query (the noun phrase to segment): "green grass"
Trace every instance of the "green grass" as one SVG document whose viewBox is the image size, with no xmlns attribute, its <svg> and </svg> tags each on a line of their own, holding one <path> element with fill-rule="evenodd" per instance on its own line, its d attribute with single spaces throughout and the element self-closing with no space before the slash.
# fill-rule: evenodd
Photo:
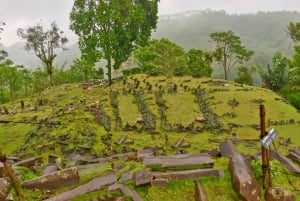
<svg viewBox="0 0 300 201">
<path fill-rule="evenodd" d="M 233 132 L 239 139 L 256 139 L 250 148 L 245 141 L 235 146 L 242 154 L 253 154 L 260 150 L 259 136 L 261 131 L 254 129 L 251 125 L 259 125 L 259 104 L 253 101 L 262 99 L 266 110 L 266 123 L 284 120 L 288 121 L 293 119 L 296 123 L 285 125 L 266 125 L 266 131 L 274 127 L 280 135 L 274 141 L 280 153 L 285 155 L 290 148 L 300 148 L 300 113 L 290 105 L 280 101 L 281 97 L 269 90 L 250 86 L 240 86 L 228 81 L 205 78 L 177 77 L 168 78 L 164 77 L 149 77 L 145 75 L 136 75 L 127 79 L 127 85 L 120 82 L 113 83 L 112 87 L 95 87 L 88 91 L 83 89 L 77 84 L 69 84 L 47 89 L 43 93 L 30 97 L 23 98 L 25 105 L 35 106 L 39 99 L 43 99 L 44 105 L 38 107 L 38 111 L 29 111 L 29 106 L 21 111 L 20 104 L 20 99 L 0 106 L 6 106 L 11 112 L 15 108 L 19 111 L 15 114 L 0 115 L 0 121 L 13 121 L 9 123 L 0 123 L 0 150 L 7 155 L 18 155 L 15 151 L 26 145 L 26 150 L 19 152 L 20 156 L 31 152 L 36 156 L 42 156 L 45 162 L 49 153 L 64 157 L 61 151 L 63 146 L 55 143 L 59 136 L 70 133 L 70 143 L 64 149 L 80 146 L 88 146 L 90 141 L 82 132 L 94 133 L 92 148 L 98 157 L 103 157 L 103 148 L 120 153 L 125 146 L 129 151 L 142 149 L 146 146 L 156 146 L 161 147 L 159 153 L 175 154 L 180 148 L 171 148 L 181 136 L 185 142 L 192 143 L 190 147 L 183 149 L 188 153 L 198 153 L 204 149 L 210 150 L 219 147 L 219 143 L 211 141 L 211 139 L 221 141 L 227 139 L 234 139 Z M 166 112 L 168 123 L 187 125 L 191 123 L 200 127 L 204 124 L 195 122 L 195 117 L 203 115 L 200 106 L 195 101 L 196 97 L 193 93 L 193 88 L 199 86 L 207 91 L 207 101 L 213 112 L 217 114 L 226 132 L 222 133 L 214 133 L 210 131 L 204 131 L 200 133 L 184 132 L 177 133 L 160 130 L 159 108 L 155 102 L 154 92 L 159 90 L 158 85 L 164 89 L 163 97 L 168 108 Z M 134 83 L 135 78 L 140 80 L 140 87 L 146 90 L 146 82 L 152 83 L 152 92 L 145 91 L 146 102 L 151 111 L 157 118 L 155 133 L 144 131 L 116 131 L 114 121 L 115 117 L 109 101 L 109 90 L 118 90 L 118 106 L 123 125 L 127 123 L 134 125 L 137 118 L 141 115 L 133 95 L 121 93 L 124 89 L 128 90 Z M 135 189 L 142 195 L 144 200 L 190 200 L 194 192 L 194 179 L 183 181 L 171 181 L 167 187 L 139 187 Z M 211 177 L 203 178 L 194 178 L 201 180 L 211 200 L 237 201 L 237 197 L 232 188 L 228 171 L 228 159 L 214 159 L 215 167 L 225 169 L 225 179 Z M 96 101 L 100 101 L 106 113 L 112 120 L 112 127 L 110 131 L 112 135 L 112 143 L 110 147 L 106 147 L 101 141 L 101 137 L 107 134 L 104 128 L 95 121 L 95 117 L 89 112 L 89 107 L 96 103 Z M 279 171 L 274 177 L 274 185 L 292 189 L 286 176 L 280 168 L 280 164 L 272 162 Z M 132 173 L 144 167 L 140 162 L 115 161 L 125 167 L 117 173 L 119 178 L 121 173 L 128 170 Z M 53 118 L 62 124 L 50 127 L 43 126 L 36 132 L 37 123 L 46 118 Z M 109 167 L 82 175 L 81 184 L 96 176 L 100 175 Z M 120 146 L 113 143 L 121 138 L 125 133 L 128 139 L 134 139 L 134 144 Z M 175 83 L 178 87 L 176 93 L 167 93 L 168 83 Z M 25 191 L 26 196 L 33 200 L 38 196 L 42 196 L 44 192 L 36 192 L 32 193 Z M 289 175 L 292 181 L 298 189 L 300 189 L 299 176 L 295 175 Z M 56 144 L 54 150 L 44 149 L 39 154 L 36 150 L 52 143 Z M 291 138 L 292 144 L 285 146 L 279 146 L 280 140 Z M 86 195 L 88 199 L 108 193 L 103 191 Z M 30 143 L 24 143 L 27 136 L 32 131 L 39 136 L 30 138 Z M 239 102 L 237 107 L 230 106 L 228 102 L 234 99 Z M 237 127 L 230 128 L 229 124 L 236 124 Z M 82 99 L 86 101 L 86 105 L 81 104 Z M 75 108 L 69 111 L 70 104 Z M 85 196 L 74 199 L 83 200 Z M 130 188 L 134 188 L 133 184 L 129 183 Z M 28 178 L 33 175 L 25 173 Z M 235 114 L 234 118 L 227 114 Z M 300 195 L 296 194 L 298 200 Z"/>
</svg>

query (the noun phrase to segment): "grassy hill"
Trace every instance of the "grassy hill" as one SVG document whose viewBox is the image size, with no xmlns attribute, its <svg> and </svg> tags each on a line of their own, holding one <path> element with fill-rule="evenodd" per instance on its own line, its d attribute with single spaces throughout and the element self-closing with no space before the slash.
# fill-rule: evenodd
<svg viewBox="0 0 300 201">
<path fill-rule="evenodd" d="M 46 162 L 48 154 L 55 154 L 65 159 L 70 153 L 80 153 L 88 156 L 105 157 L 110 155 L 143 149 L 146 146 L 159 147 L 159 153 L 174 154 L 179 151 L 183 151 L 187 153 L 197 153 L 204 149 L 209 150 L 217 148 L 222 140 L 229 139 L 237 141 L 236 148 L 244 154 L 253 154 L 260 151 L 259 134 L 259 104 L 265 104 L 267 129 L 275 128 L 279 134 L 275 141 L 276 146 L 282 154 L 286 154 L 290 148 L 300 148 L 300 113 L 275 93 L 267 89 L 243 85 L 238 85 L 229 81 L 206 78 L 176 77 L 169 78 L 163 77 L 150 77 L 146 75 L 135 75 L 119 81 L 114 82 L 112 86 L 102 86 L 96 81 L 87 83 L 69 84 L 51 88 L 33 96 L 22 99 L 26 107 L 21 108 L 20 100 L 1 105 L 0 126 L 0 142 L 1 151 L 7 155 L 23 158 L 31 156 L 41 156 Z M 178 200 L 187 200 L 185 196 L 191 194 L 189 187 L 193 184 L 192 180 L 181 183 L 174 182 L 166 189 L 155 187 L 139 188 L 138 190 L 145 200 L 150 200 L 157 195 L 157 200 L 172 200 L 178 191 L 183 191 L 182 196 L 177 194 Z M 204 184 L 209 188 L 209 197 L 216 197 L 216 193 L 228 192 L 228 196 L 220 197 L 224 200 L 235 200 L 228 177 L 228 171 L 225 175 L 225 180 L 218 183 L 215 179 L 204 179 Z M 278 175 L 273 182 L 290 189 L 284 175 Z M 189 145 L 185 148 L 172 148 L 180 137 Z M 215 165 L 226 170 L 228 161 L 224 159 L 216 159 Z M 106 142 L 117 142 L 125 133 L 129 144 L 122 145 Z M 300 182 L 294 177 L 296 187 L 300 188 Z M 291 144 L 283 144 L 288 138 Z M 205 120 L 199 123 L 196 118 Z M 5 114 L 4 108 L 8 110 L 9 114 Z M 215 191 L 210 188 L 220 189 Z"/>
</svg>

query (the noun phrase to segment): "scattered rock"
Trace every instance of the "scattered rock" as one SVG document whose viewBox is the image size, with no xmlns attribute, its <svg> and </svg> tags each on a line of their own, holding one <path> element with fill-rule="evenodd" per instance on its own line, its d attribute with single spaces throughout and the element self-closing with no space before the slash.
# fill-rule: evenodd
<svg viewBox="0 0 300 201">
<path fill-rule="evenodd" d="M 237 153 L 236 153 L 231 156 L 229 164 L 229 170 L 231 174 L 231 178 L 233 187 L 239 196 L 241 200 L 246 201 L 260 201 L 260 197 L 261 193 L 260 191 L 260 187 L 252 171 L 251 170 L 249 163 L 245 160 L 241 154 Z"/>
<path fill-rule="evenodd" d="M 265 196 L 266 201 L 295 201 L 295 197 L 292 193 L 292 192 L 286 189 L 280 188 L 270 188 L 266 191 Z"/>
<path fill-rule="evenodd" d="M 9 188 L 10 184 L 8 183 L 6 179 L 2 178 L 0 178 L 0 200 L 6 200 L 7 195 L 8 197 L 9 192 Z"/>
<path fill-rule="evenodd" d="M 87 183 L 77 187 L 77 188 L 65 192 L 48 199 L 44 200 L 45 201 L 65 201 L 70 200 L 74 197 L 78 195 L 82 195 L 87 193 L 96 191 L 101 189 L 107 186 L 116 182 L 117 180 L 116 176 L 114 174 L 111 174 L 97 178 L 94 179 Z"/>
<path fill-rule="evenodd" d="M 208 198 L 203 186 L 202 185 L 200 181 L 195 181 L 195 192 L 194 197 L 195 195 L 195 201 L 208 201 Z"/>
<path fill-rule="evenodd" d="M 79 182 L 79 178 L 78 169 L 75 167 L 71 167 L 73 168 L 66 169 L 59 171 L 55 172 L 42 176 L 26 181 L 22 184 L 25 189 L 39 189 L 46 190 L 55 189 L 68 186 Z"/>
<path fill-rule="evenodd" d="M 153 178 L 152 174 L 151 173 L 151 172 L 145 170 L 141 170 L 137 172 L 133 175 L 133 180 L 135 181 L 135 185 L 138 186 L 140 186 L 151 183 L 151 182 Z"/>
</svg>

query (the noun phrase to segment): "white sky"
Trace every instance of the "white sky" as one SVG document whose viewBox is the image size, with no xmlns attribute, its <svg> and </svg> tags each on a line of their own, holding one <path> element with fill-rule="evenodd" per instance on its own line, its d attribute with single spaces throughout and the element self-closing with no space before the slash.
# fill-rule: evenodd
<svg viewBox="0 0 300 201">
<path fill-rule="evenodd" d="M 0 5 L 0 19 L 6 23 L 5 30 L 0 34 L 2 44 L 7 46 L 19 41 L 21 40 L 16 34 L 16 30 L 19 28 L 24 28 L 35 25 L 41 21 L 46 27 L 53 21 L 57 22 L 59 28 L 65 32 L 71 41 L 75 41 L 76 37 L 68 28 L 69 24 L 69 14 L 73 4 L 73 0 L 1 0 Z M 300 11 L 300 0 L 160 0 L 159 7 L 159 15 L 171 14 L 191 10 L 204 10 L 208 8 L 212 10 L 224 10 L 229 13 L 255 13 L 258 11 L 295 10 Z"/>
</svg>

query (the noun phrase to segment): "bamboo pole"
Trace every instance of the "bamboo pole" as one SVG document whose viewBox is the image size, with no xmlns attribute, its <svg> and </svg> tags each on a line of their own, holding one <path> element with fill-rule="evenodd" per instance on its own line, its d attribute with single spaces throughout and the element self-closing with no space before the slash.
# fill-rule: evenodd
<svg viewBox="0 0 300 201">
<path fill-rule="evenodd" d="M 268 189 L 271 185 L 270 165 L 269 160 L 269 154 L 268 149 L 261 145 L 262 153 L 262 171 L 263 183 L 263 187 L 264 189 Z M 260 113 L 260 123 L 261 133 L 260 138 L 262 139 L 265 135 L 266 137 L 267 133 L 265 127 L 265 114 L 266 114 L 264 105 L 259 105 Z"/>
</svg>

